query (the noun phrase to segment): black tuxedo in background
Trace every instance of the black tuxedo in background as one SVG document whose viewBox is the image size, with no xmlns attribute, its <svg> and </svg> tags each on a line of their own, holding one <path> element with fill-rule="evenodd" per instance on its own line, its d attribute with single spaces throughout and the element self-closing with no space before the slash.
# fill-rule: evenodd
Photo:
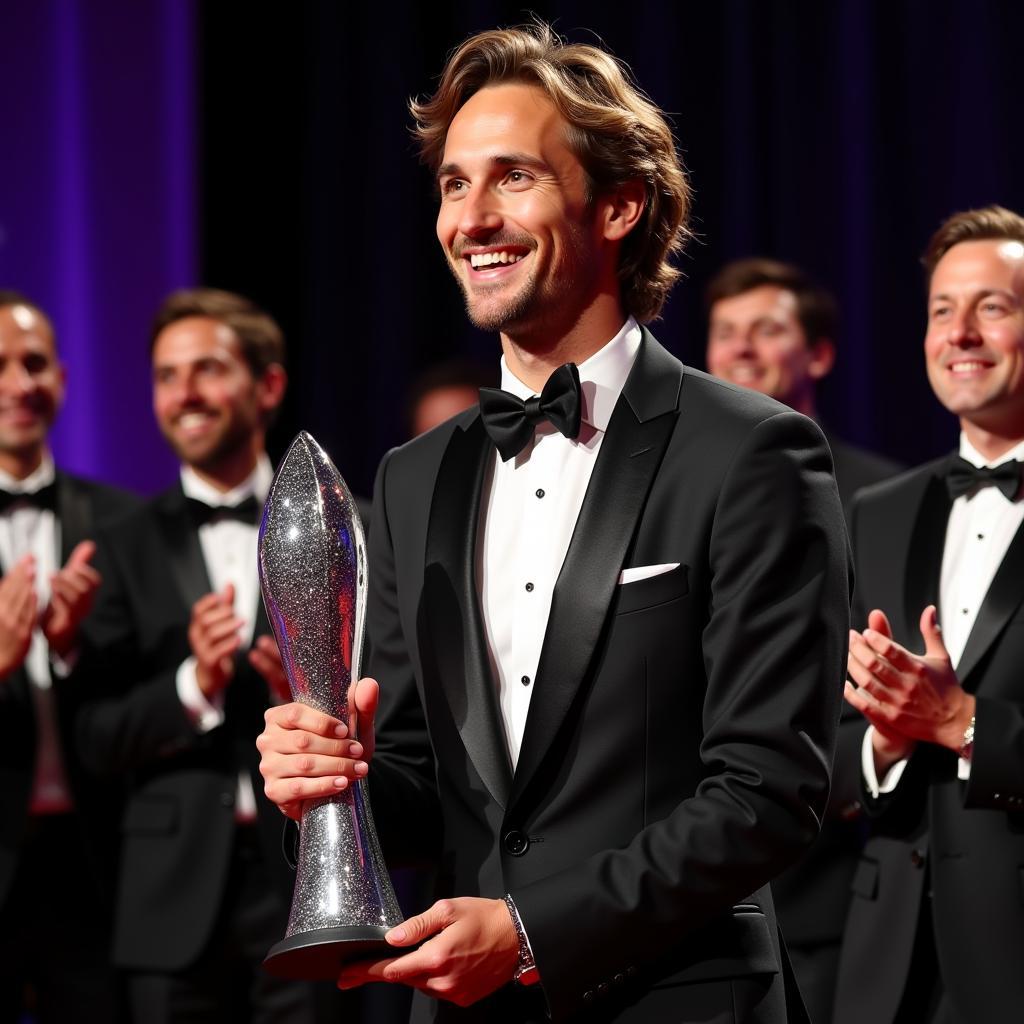
<svg viewBox="0 0 1024 1024">
<path fill-rule="evenodd" d="M 51 676 L 59 744 L 75 810 L 71 815 L 46 816 L 63 819 L 64 834 L 76 843 L 73 849 L 53 852 L 73 878 L 73 888 L 81 888 L 83 912 L 78 918 L 95 918 L 91 935 L 102 960 L 109 956 L 110 919 L 116 870 L 117 824 L 120 809 L 117 785 L 95 779 L 83 768 L 74 739 L 74 722 L 79 707 L 97 682 L 81 665 L 67 677 Z M 23 947 L 3 952 L 4 966 L 10 968 L 27 942 L 6 914 L 16 917 L 38 913 L 38 903 L 23 889 L 36 886 L 26 880 L 33 867 L 24 862 L 38 825 L 29 814 L 37 751 L 38 727 L 30 680 L 24 666 L 0 683 L 0 914 L 5 942 Z M 55 517 L 59 525 L 60 547 L 57 566 L 61 567 L 81 540 L 94 539 L 99 526 L 123 515 L 139 503 L 128 493 L 57 471 Z M 55 960 L 62 958 L 61 923 L 53 921 L 52 949 Z M 67 1006 L 65 1019 L 86 1019 L 90 1009 L 79 1002 Z M 47 1013 L 47 1001 L 59 996 L 58 986 L 50 985 L 51 991 L 40 994 L 42 1012 Z M 105 592 L 102 587 L 96 599 L 101 604 Z M 57 1004 L 54 1018 L 59 1019 L 61 1007 Z"/>
<path fill-rule="evenodd" d="M 381 682 L 382 702 L 369 785 L 386 856 L 436 861 L 441 895 L 514 896 L 529 935 L 553 1021 L 784 1021 L 782 959 L 768 882 L 812 841 L 825 806 L 843 673 L 848 616 L 847 547 L 828 451 L 816 425 L 771 400 L 684 368 L 646 333 L 607 430 L 554 595 L 517 771 L 510 768 L 483 631 L 475 570 L 481 486 L 494 451 L 475 408 L 389 454 L 378 473 L 370 547 L 370 673 Z M 417 997 L 413 1019 L 489 1022 L 547 1020 L 540 990 L 508 987 L 467 1010 Z M 619 586 L 623 567 L 680 562 L 672 572 Z"/>
<path fill-rule="evenodd" d="M 872 832 L 853 881 L 853 895 L 844 940 L 835 1017 L 837 1024 L 893 1022 L 907 980 L 919 964 L 914 960 L 934 941 L 946 993 L 958 1021 L 992 1023 L 1019 1020 L 1024 1002 L 1024 727 L 1024 530 L 1018 530 L 988 591 L 956 671 L 963 686 L 977 697 L 976 736 L 969 782 L 957 779 L 957 754 L 934 745 L 919 745 L 895 791 L 875 801 L 860 793 L 872 817 Z M 877 607 L 887 613 L 897 641 L 915 652 L 922 649 L 918 618 L 928 604 L 937 603 L 945 534 L 951 505 L 942 475 L 945 460 L 939 460 L 864 492 L 855 502 L 851 528 L 858 576 L 853 623 L 863 629 L 868 611 Z M 860 769 L 860 747 L 866 726 L 862 721 L 843 726 L 838 757 Z"/>
<path fill-rule="evenodd" d="M 865 838 L 865 823 L 859 799 L 859 767 L 853 766 L 852 786 L 833 778 L 833 793 L 819 837 L 804 857 L 773 881 L 772 888 L 777 912 L 809 1013 L 814 1024 L 827 1024 L 831 1019 L 842 936 L 850 897 L 850 885 Z M 849 514 L 855 492 L 893 476 L 903 468 L 894 462 L 844 442 L 826 430 L 826 437 L 832 454 L 838 490 L 845 513 Z M 841 762 L 835 766 L 835 774 L 852 769 Z M 851 788 L 856 794 L 856 799 L 849 796 Z M 851 717 L 860 717 L 850 709 Z"/>
<path fill-rule="evenodd" d="M 121 870 L 116 910 L 115 959 L 118 966 L 141 972 L 176 972 L 193 966 L 215 934 L 232 880 L 233 852 L 241 834 L 249 834 L 272 876 L 271 883 L 280 896 L 281 917 L 275 938 L 283 937 L 292 880 L 280 854 L 280 814 L 264 797 L 255 745 L 269 699 L 266 683 L 240 653 L 234 677 L 225 692 L 225 721 L 208 733 L 197 733 L 178 697 L 174 678 L 180 664 L 190 653 L 187 632 L 193 603 L 212 590 L 196 529 L 179 486 L 175 486 L 101 536 L 100 564 L 109 584 L 109 596 L 91 629 L 93 655 L 107 674 L 104 696 L 81 709 L 77 730 L 83 756 L 96 772 L 126 777 L 128 794 L 121 829 Z M 257 826 L 235 826 L 235 804 L 239 770 L 251 777 L 258 810 Z M 269 632 L 261 603 L 254 636 Z"/>
</svg>

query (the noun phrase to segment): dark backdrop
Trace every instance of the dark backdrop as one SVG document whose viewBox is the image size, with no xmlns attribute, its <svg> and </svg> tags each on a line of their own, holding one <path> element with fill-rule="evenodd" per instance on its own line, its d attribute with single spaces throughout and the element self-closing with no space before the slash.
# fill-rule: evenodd
<svg viewBox="0 0 1024 1024">
<path fill-rule="evenodd" d="M 71 399 L 57 435 L 57 455 L 75 468 L 152 490 L 174 471 L 149 420 L 145 323 L 163 291 L 188 283 L 214 284 L 248 293 L 278 315 L 291 339 L 293 388 L 272 441 L 277 451 L 298 428 L 308 428 L 327 446 L 354 488 L 367 491 L 381 453 L 406 435 L 403 408 L 409 382 L 420 368 L 455 353 L 496 360 L 497 343 L 469 328 L 432 233 L 437 200 L 408 138 L 407 96 L 430 91 L 448 50 L 476 29 L 524 21 L 525 8 L 499 2 L 391 3 L 144 0 L 7 0 L 0 8 L 6 56 L 0 68 L 0 286 L 24 287 L 54 311 L 71 365 Z M 845 310 L 840 362 L 824 394 L 823 413 L 837 432 L 912 462 L 948 447 L 954 427 L 927 389 L 921 357 L 924 303 L 918 255 L 938 221 L 957 209 L 993 202 L 1024 210 L 1018 76 L 1024 4 L 994 0 L 733 0 L 665 3 L 588 0 L 534 5 L 572 39 L 601 39 L 632 66 L 648 93 L 671 114 L 696 189 L 695 224 L 700 236 L 684 258 L 687 279 L 677 288 L 655 333 L 688 363 L 703 365 L 702 287 L 726 259 L 757 253 L 798 261 L 836 291 Z"/>
</svg>

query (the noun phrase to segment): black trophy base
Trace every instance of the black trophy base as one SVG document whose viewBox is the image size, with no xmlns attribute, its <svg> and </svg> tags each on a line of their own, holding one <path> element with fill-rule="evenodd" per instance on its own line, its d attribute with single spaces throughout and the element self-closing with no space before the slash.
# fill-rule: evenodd
<svg viewBox="0 0 1024 1024">
<path fill-rule="evenodd" d="M 263 969 L 275 976 L 293 980 L 323 980 L 336 981 L 342 966 L 348 962 L 360 959 L 372 959 L 382 955 L 394 955 L 395 950 L 382 938 L 388 929 L 379 926 L 363 925 L 319 929 L 297 934 L 278 943 L 270 950 L 263 962 Z"/>
</svg>

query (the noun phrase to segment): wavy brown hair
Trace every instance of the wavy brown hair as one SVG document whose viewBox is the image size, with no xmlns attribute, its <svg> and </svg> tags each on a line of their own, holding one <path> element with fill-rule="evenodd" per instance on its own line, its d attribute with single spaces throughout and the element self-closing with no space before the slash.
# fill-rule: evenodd
<svg viewBox="0 0 1024 1024">
<path fill-rule="evenodd" d="M 591 198 L 635 180 L 644 181 L 646 195 L 645 206 L 639 222 L 621 244 L 618 272 L 625 308 L 643 323 L 658 317 L 670 290 L 681 273 L 670 261 L 681 251 L 689 235 L 686 223 L 692 193 L 665 116 L 632 80 L 627 68 L 612 55 L 591 44 L 567 44 L 544 22 L 521 27 L 487 31 L 469 38 L 449 57 L 436 92 L 426 101 L 409 101 L 422 159 L 435 173 L 441 165 L 448 129 L 458 110 L 473 94 L 488 85 L 513 82 L 533 84 L 542 89 L 569 125 L 569 144 L 583 165 Z"/>
</svg>

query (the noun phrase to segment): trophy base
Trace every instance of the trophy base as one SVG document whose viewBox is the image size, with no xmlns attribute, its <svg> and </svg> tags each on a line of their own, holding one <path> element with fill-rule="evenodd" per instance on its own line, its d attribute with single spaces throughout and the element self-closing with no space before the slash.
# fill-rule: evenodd
<svg viewBox="0 0 1024 1024">
<path fill-rule="evenodd" d="M 264 970 L 275 976 L 295 980 L 336 980 L 343 964 L 358 959 L 371 959 L 379 955 L 395 955 L 395 949 L 387 944 L 383 937 L 387 929 L 379 926 L 361 925 L 318 929 L 297 934 L 283 940 L 270 949 L 262 965 Z"/>
</svg>

